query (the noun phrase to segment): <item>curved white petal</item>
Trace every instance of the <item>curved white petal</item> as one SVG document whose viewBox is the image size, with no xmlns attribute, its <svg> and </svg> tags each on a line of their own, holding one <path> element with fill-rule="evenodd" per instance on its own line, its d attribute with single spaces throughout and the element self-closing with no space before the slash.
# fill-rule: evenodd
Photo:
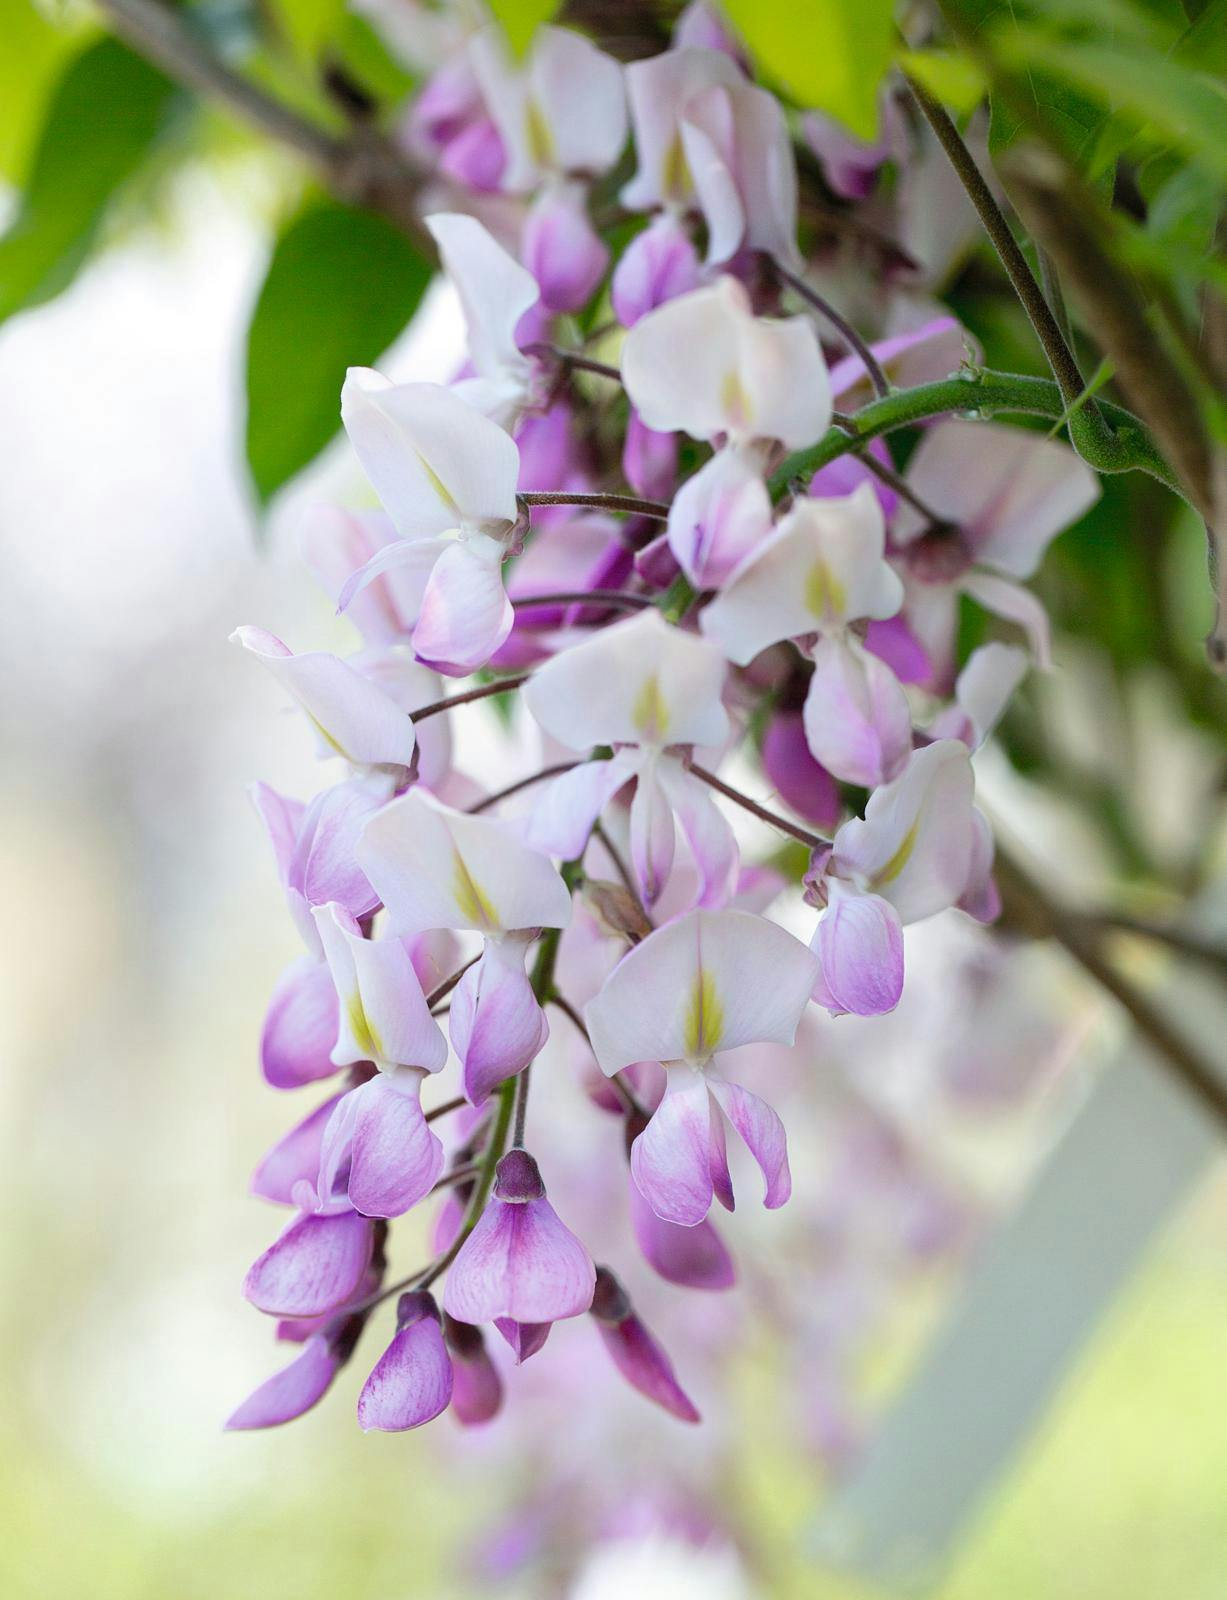
<svg viewBox="0 0 1227 1600">
<path fill-rule="evenodd" d="M 715 85 L 734 86 L 742 75 L 730 58 L 712 50 L 689 47 L 667 51 L 627 65 L 625 75 L 638 169 L 635 176 L 621 191 L 622 202 L 632 210 L 649 210 L 658 206 L 680 206 L 691 200 L 695 190 L 682 145 L 681 118 L 689 101 L 702 90 Z"/>
<path fill-rule="evenodd" d="M 659 929 L 623 957 L 585 1013 L 598 1063 L 608 1076 L 639 1060 L 706 1062 L 715 1053 L 758 1041 L 791 1044 L 818 972 L 817 961 L 808 949 L 782 928 L 752 913 L 733 910 L 695 910 Z"/>
<path fill-rule="evenodd" d="M 288 693 L 299 703 L 314 727 L 327 753 L 340 755 L 357 767 L 406 766 L 412 761 L 415 742 L 413 723 L 380 688 L 335 656 L 321 651 L 295 654 L 272 634 L 258 627 L 241 626 L 230 637 L 259 658 Z"/>
<path fill-rule="evenodd" d="M 313 913 L 341 1004 L 338 1041 L 332 1057 L 337 1066 L 370 1059 L 386 1065 L 411 1066 L 437 1072 L 446 1062 L 447 1045 L 437 1024 L 431 1017 L 409 953 L 399 938 L 364 939 L 355 918 L 336 902 L 316 908 Z"/>
<path fill-rule="evenodd" d="M 972 570 L 960 580 L 958 587 L 996 615 L 1019 625 L 1024 630 L 1039 667 L 1046 669 L 1051 666 L 1051 647 L 1049 621 L 1045 607 L 1035 595 L 1017 583 L 992 573 Z"/>
<path fill-rule="evenodd" d="M 956 704 L 946 708 L 934 721 L 929 730 L 932 738 L 958 737 L 974 751 L 978 749 L 992 733 L 1030 665 L 1027 653 L 1020 648 L 995 641 L 979 647 L 972 653 L 956 681 Z"/>
<path fill-rule="evenodd" d="M 524 839 L 533 847 L 565 860 L 574 859 L 581 854 L 596 820 L 613 795 L 636 775 L 638 758 L 634 751 L 620 752 L 612 760 L 584 762 L 540 787 L 524 820 Z"/>
<path fill-rule="evenodd" d="M 469 352 L 474 368 L 481 377 L 519 384 L 526 395 L 532 374 L 531 363 L 518 347 L 515 336 L 520 319 L 540 298 L 535 278 L 499 244 L 478 219 L 461 213 L 436 213 L 424 219 L 439 248 L 443 268 L 457 289 L 466 325 Z"/>
<path fill-rule="evenodd" d="M 506 594 L 502 574 L 503 547 L 484 535 L 473 535 L 469 539 L 451 542 L 434 563 L 423 592 L 418 618 L 411 638 L 419 660 L 449 675 L 463 676 L 485 665 L 510 634 L 514 621 L 514 609 Z"/>
<path fill-rule="evenodd" d="M 840 780 L 872 787 L 895 777 L 907 761 L 913 743 L 911 715 L 905 692 L 887 663 L 868 651 L 852 636 L 821 637 L 814 650 L 814 669 L 802 713 L 807 744 L 814 759 Z"/>
<path fill-rule="evenodd" d="M 751 84 L 740 73 L 734 83 L 702 89 L 687 102 L 681 124 L 682 147 L 709 233 L 708 263 L 726 262 L 740 248 L 762 251 L 794 267 L 801 263 L 796 243 L 797 179 L 791 143 L 780 103 L 771 92 Z"/>
<path fill-rule="evenodd" d="M 540 926 L 565 927 L 570 920 L 571 900 L 566 885 L 547 857 L 518 840 L 499 822 L 448 810 L 412 791 L 388 804 L 367 823 L 357 848 L 358 860 L 389 912 L 398 933 L 409 934 L 434 928 L 475 929 L 488 934 Z"/>
<path fill-rule="evenodd" d="M 505 431 L 443 386 L 432 384 L 393 385 L 371 369 L 350 368 L 342 391 L 341 418 L 361 465 L 401 536 L 415 539 L 453 529 L 514 521 L 517 514 L 515 495 L 519 468 L 518 450 Z"/>
<path fill-rule="evenodd" d="M 1098 476 L 1064 443 L 1022 429 L 991 423 L 947 420 L 926 431 L 907 469 L 907 478 L 921 500 L 961 527 L 979 561 L 1015 579 L 1033 574 L 1053 537 L 1080 517 L 1100 496 Z M 913 506 L 902 505 L 893 533 L 900 543 L 916 537 L 928 522 Z"/>
<path fill-rule="evenodd" d="M 720 586 L 771 531 L 771 500 L 760 473 L 737 449 L 723 449 L 683 484 L 670 505 L 667 536 L 670 548 L 689 580 L 700 589 Z"/>
<path fill-rule="evenodd" d="M 600 631 L 596 636 L 556 656 L 533 675 L 521 694 L 537 722 L 558 741 L 578 751 L 606 742 L 661 747 L 674 744 L 721 744 L 728 735 L 728 719 L 721 698 L 727 668 L 718 650 L 708 642 L 667 623 L 654 608 Z"/>
<path fill-rule="evenodd" d="M 968 750 L 959 740 L 941 740 L 915 752 L 899 778 L 875 790 L 866 807 L 865 817 L 844 823 L 835 837 L 831 866 L 839 876 L 852 878 L 894 906 L 903 923 L 915 922 L 953 905 L 965 891 L 972 863 L 974 782 Z"/>
</svg>

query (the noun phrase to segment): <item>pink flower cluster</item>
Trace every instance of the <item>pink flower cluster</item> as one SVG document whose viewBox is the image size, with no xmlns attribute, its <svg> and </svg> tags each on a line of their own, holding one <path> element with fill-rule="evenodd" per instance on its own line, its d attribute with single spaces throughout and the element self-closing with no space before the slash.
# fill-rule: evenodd
<svg viewBox="0 0 1227 1600">
<path fill-rule="evenodd" d="M 300 707 L 339 779 L 304 805 L 260 784 L 254 794 L 304 952 L 276 987 L 261 1040 L 264 1077 L 281 1090 L 330 1079 L 331 1093 L 261 1161 L 254 1190 L 293 1215 L 247 1276 L 246 1295 L 301 1353 L 237 1409 L 232 1428 L 270 1427 L 314 1406 L 387 1302 L 396 1316 L 357 1403 L 363 1428 L 406 1429 L 450 1410 L 466 1425 L 492 1418 L 504 1394 L 490 1333 L 522 1363 L 541 1349 L 555 1321 L 584 1316 L 626 1382 L 676 1417 L 699 1415 L 613 1269 L 595 1262 L 548 1199 L 549 1149 L 528 1150 L 530 1072 L 558 1018 L 583 1033 L 599 1071 L 589 1097 L 611 1124 L 607 1160 L 630 1167 L 635 1245 L 665 1281 L 711 1291 L 733 1282 L 733 1259 L 708 1217 L 714 1199 L 731 1212 L 730 1128 L 759 1166 L 768 1209 L 791 1195 L 786 1129 L 768 1102 L 736 1080 L 741 1046 L 791 1044 L 808 1006 L 868 1016 L 891 1011 L 904 988 L 903 927 L 955 907 L 985 921 L 995 914 L 991 833 L 976 804 L 972 761 L 1031 662 L 1048 659 L 1044 611 L 1024 586 L 1051 539 L 1095 499 L 1094 476 L 1059 442 L 984 422 L 943 421 L 926 428 L 901 477 L 880 442 L 779 493 L 772 476 L 865 395 L 864 360 L 829 361 L 812 316 L 780 314 L 790 275 L 801 273 L 794 152 L 785 115 L 707 14 L 692 8 L 674 49 L 624 68 L 574 31 L 546 26 L 518 64 L 489 26 L 465 39 L 420 92 L 407 135 L 448 187 L 448 206 L 425 217 L 468 328 L 468 364 L 453 384 L 392 383 L 372 370 L 351 370 L 340 400 L 346 432 L 381 510 L 318 509 L 302 529 L 304 559 L 363 637 L 353 657 L 295 651 L 255 626 L 235 633 Z M 446 725 L 467 701 L 513 691 L 550 759 L 538 772 L 499 774 L 480 786 L 456 771 Z M 741 805 L 808 846 L 805 880 L 775 921 L 730 820 Z M 871 348 L 893 383 L 917 383 L 958 369 L 966 343 L 953 319 L 937 313 Z M 432 1259 L 402 1283 L 385 1281 L 388 1223 L 437 1196 Z M 963 596 L 1020 629 L 1023 643 L 988 643 L 955 672 L 956 612 Z M 619 258 L 593 193 L 622 156 L 630 133 L 636 170 L 620 191 Z M 767 812 L 728 780 L 755 759 L 785 811 Z M 837 152 L 839 169 L 858 194 L 891 148 Z M 423 1109 L 427 1079 L 450 1074 L 455 1093 Z M 442 677 L 484 680 L 447 698 Z"/>
</svg>

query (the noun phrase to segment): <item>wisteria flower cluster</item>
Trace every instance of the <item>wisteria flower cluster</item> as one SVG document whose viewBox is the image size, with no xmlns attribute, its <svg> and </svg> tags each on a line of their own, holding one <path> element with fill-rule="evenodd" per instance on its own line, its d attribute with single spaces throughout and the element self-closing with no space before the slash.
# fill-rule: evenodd
<svg viewBox="0 0 1227 1600">
<path fill-rule="evenodd" d="M 261 1038 L 263 1075 L 278 1090 L 326 1082 L 329 1094 L 262 1160 L 253 1187 L 290 1219 L 247 1276 L 246 1295 L 300 1354 L 238 1407 L 231 1428 L 262 1428 L 295 1418 L 320 1400 L 371 1324 L 383 1344 L 357 1402 L 363 1429 L 406 1430 L 451 1410 L 462 1425 L 489 1421 L 504 1398 L 497 1342 L 520 1364 L 541 1351 L 555 1322 L 584 1316 L 625 1381 L 680 1420 L 698 1411 L 612 1264 L 597 1264 L 549 1197 L 552 1151 L 535 1142 L 529 1084 L 553 1022 L 578 1031 L 600 1071 L 588 1085 L 594 1116 L 608 1119 L 605 1159 L 633 1185 L 633 1248 L 667 1282 L 707 1293 L 729 1287 L 736 1267 L 709 1217 L 714 1200 L 731 1212 L 730 1129 L 757 1163 L 768 1209 L 790 1199 L 786 1129 L 766 1098 L 738 1081 L 741 1046 L 791 1045 L 808 1006 L 869 1017 L 893 1010 L 904 988 L 904 926 L 952 909 L 993 919 L 992 836 L 976 802 L 972 761 L 1030 664 L 1048 660 L 1044 610 L 1024 585 L 1051 539 L 1096 498 L 1096 478 L 1063 443 L 989 422 L 947 419 L 925 427 L 902 475 L 880 441 L 803 479 L 779 469 L 861 402 L 871 379 L 916 382 L 955 373 L 971 346 L 950 317 L 934 307 L 889 338 L 836 359 L 805 291 L 792 130 L 777 99 L 751 81 L 735 43 L 702 8 L 691 7 L 670 50 L 624 67 L 574 31 L 545 26 L 521 63 L 489 26 L 464 39 L 416 98 L 408 133 L 449 202 L 424 218 L 464 313 L 469 363 L 449 387 L 351 370 L 340 400 L 345 430 L 381 509 L 318 509 L 302 530 L 304 560 L 363 637 L 353 657 L 296 651 L 256 626 L 234 634 L 298 704 L 338 780 L 305 804 L 259 784 L 255 794 L 303 953 L 278 983 Z M 455 769 L 446 724 L 472 700 L 514 695 L 541 736 L 543 767 L 477 782 Z M 736 808 L 755 812 L 806 852 L 790 901 L 776 903 L 738 849 Z M 432 1257 L 406 1280 L 386 1281 L 390 1221 L 432 1205 Z M 815 125 L 801 130 L 839 184 L 861 193 L 893 149 L 852 151 Z M 999 617 L 1018 640 L 982 645 L 956 673 L 956 623 L 963 596 Z M 760 806 L 729 778 L 757 762 L 778 803 Z M 449 696 L 444 678 L 480 678 Z"/>
</svg>

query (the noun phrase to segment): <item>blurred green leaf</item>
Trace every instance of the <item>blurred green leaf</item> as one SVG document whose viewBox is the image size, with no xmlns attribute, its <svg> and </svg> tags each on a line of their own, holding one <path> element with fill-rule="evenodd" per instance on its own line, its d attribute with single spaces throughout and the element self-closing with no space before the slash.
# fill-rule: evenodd
<svg viewBox="0 0 1227 1600">
<path fill-rule="evenodd" d="M 433 270 L 404 235 L 380 217 L 321 199 L 297 216 L 278 239 L 248 332 L 246 451 L 257 493 L 263 502 L 318 454 L 339 427 L 339 395 L 347 366 L 372 364 L 412 318 Z"/>
<path fill-rule="evenodd" d="M 490 0 L 489 7 L 495 18 L 501 24 L 513 51 L 517 54 L 523 54 L 538 27 L 553 20 L 561 8 L 561 0 Z"/>
<path fill-rule="evenodd" d="M 1007 64 L 1024 69 L 1033 65 L 1104 106 L 1129 115 L 1167 139 L 1214 172 L 1227 176 L 1227 92 L 1209 77 L 1140 44 L 1058 38 L 1038 30 L 1003 31 L 999 41 L 1000 55 Z"/>
<path fill-rule="evenodd" d="M 345 0 L 266 0 L 273 25 L 285 39 L 294 55 L 301 61 L 312 67 L 318 62 L 323 47 L 337 30 L 346 12 Z"/>
<path fill-rule="evenodd" d="M 0 161 L 0 175 L 18 184 L 23 182 L 35 147 L 47 100 L 68 59 L 80 50 L 94 29 L 88 23 L 54 24 L 29 0 L 13 0 L 0 9 L 3 47 L 0 51 Z"/>
<path fill-rule="evenodd" d="M 795 0 L 724 0 L 723 8 L 740 31 L 757 60 L 801 106 L 827 112 L 862 140 L 873 140 L 879 131 L 878 95 L 881 83 L 892 63 L 895 51 L 894 0 L 810 0 L 802 6 Z"/>
<path fill-rule="evenodd" d="M 977 66 L 967 57 L 946 51 L 927 49 L 902 51 L 898 60 L 907 73 L 918 81 L 940 102 L 959 115 L 967 115 L 977 106 L 986 93 L 985 78 Z"/>
<path fill-rule="evenodd" d="M 17 216 L 0 243 L 0 321 L 22 309 L 42 302 L 66 288 L 84 261 L 113 194 L 138 170 L 166 125 L 177 92 L 165 77 L 113 38 L 103 38 L 69 63 L 53 94 Z"/>
</svg>

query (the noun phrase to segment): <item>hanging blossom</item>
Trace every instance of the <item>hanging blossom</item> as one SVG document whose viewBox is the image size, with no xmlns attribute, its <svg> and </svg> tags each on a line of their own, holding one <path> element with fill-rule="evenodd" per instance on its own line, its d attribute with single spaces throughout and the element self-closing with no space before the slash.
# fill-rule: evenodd
<svg viewBox="0 0 1227 1600">
<path fill-rule="evenodd" d="M 1030 665 L 1047 660 L 1046 618 L 1026 588 L 1050 540 L 1092 503 L 1096 480 L 1063 444 L 994 424 L 940 421 L 922 429 L 899 491 L 886 438 L 828 464 L 776 512 L 766 482 L 783 457 L 823 438 L 834 414 L 872 399 L 864 361 L 849 355 L 829 371 L 810 317 L 779 317 L 779 265 L 813 274 L 840 301 L 838 262 L 797 242 L 797 179 L 788 121 L 719 18 L 700 2 L 679 18 L 674 48 L 625 69 L 572 30 L 543 27 L 517 63 L 490 26 L 455 34 L 397 136 L 461 191 L 425 220 L 461 306 L 468 362 L 448 388 L 351 370 L 342 395 L 342 421 L 380 506 L 312 509 L 299 534 L 303 560 L 362 638 L 353 656 L 294 651 L 258 627 L 235 634 L 303 710 L 338 781 L 304 802 L 264 784 L 253 792 L 302 953 L 278 982 L 260 1043 L 264 1078 L 279 1090 L 319 1083 L 318 1098 L 259 1162 L 251 1186 L 284 1225 L 247 1274 L 244 1292 L 296 1354 L 233 1413 L 231 1428 L 273 1427 L 317 1404 L 378 1318 L 385 1325 L 357 1403 L 362 1428 L 401 1432 L 448 1413 L 464 1427 L 486 1424 L 503 1406 L 507 1362 L 597 1360 L 675 1420 L 698 1418 L 687 1387 L 630 1295 L 619 1230 L 666 1293 L 728 1289 L 738 1270 L 710 1210 L 734 1204 L 726 1144 L 730 1123 L 759 1167 L 769 1210 L 791 1196 L 786 1133 L 766 1094 L 813 1001 L 833 1014 L 889 1012 L 904 989 L 903 927 L 953 908 L 985 921 L 997 914 L 992 833 L 975 803 L 974 761 Z M 954 318 L 894 285 L 895 261 L 864 273 L 874 355 L 898 388 L 949 375 L 977 353 Z M 491 666 L 525 674 L 465 689 L 460 702 L 522 685 L 516 730 L 553 743 L 541 771 L 457 772 L 439 672 L 458 677 Z M 887 122 L 880 145 L 864 149 L 807 125 L 835 186 L 861 194 L 888 157 L 909 194 L 913 161 Z M 809 851 L 790 889 L 776 861 L 741 863 L 729 804 L 775 823 Z M 389 1230 L 436 1194 L 429 1257 L 402 1282 L 387 1282 Z M 577 1182 L 559 1077 L 576 1071 L 581 1114 L 618 1132 Z M 959 662 L 953 622 L 962 595 L 1026 633 L 1029 650 L 995 639 Z M 637 228 L 607 277 L 617 229 L 599 223 L 592 188 L 616 173 Z M 760 764 L 767 805 L 727 780 L 729 757 Z M 623 399 L 585 342 L 619 338 Z M 781 925 L 806 902 L 817 914 L 808 948 Z M 543 1059 L 552 1007 L 563 1013 L 568 1046 Z M 826 1389 L 814 1404 L 834 1437 L 844 1416 Z M 778 813 L 777 803 L 821 829 L 822 839 Z"/>
<path fill-rule="evenodd" d="M 794 451 L 816 442 L 830 423 L 832 408 L 829 375 L 812 325 L 806 318 L 772 319 L 754 317 L 745 287 L 727 275 L 714 284 L 668 302 L 639 321 L 624 340 L 621 375 L 636 411 L 649 428 L 659 431 L 682 430 L 694 438 L 719 444 L 715 455 L 683 485 L 669 509 L 668 544 L 685 575 L 699 588 L 719 585 L 770 530 L 772 511 L 764 476 L 777 444 Z"/>
<path fill-rule="evenodd" d="M 725 1146 L 725 1118 L 743 1139 L 763 1174 L 765 1206 L 776 1209 L 787 1201 L 791 1187 L 784 1128 L 775 1112 L 756 1095 L 723 1077 L 717 1056 L 749 1043 L 791 1043 L 817 977 L 817 964 L 812 954 L 783 928 L 749 912 L 695 910 L 655 932 L 624 957 L 584 1013 L 601 1070 L 611 1075 L 639 1061 L 657 1061 L 666 1068 L 665 1096 L 631 1149 L 632 1178 L 657 1216 L 685 1227 L 704 1222 L 714 1197 L 732 1211 L 734 1199 Z"/>
<path fill-rule="evenodd" d="M 524 64 L 513 64 L 496 28 L 484 29 L 469 44 L 470 59 L 507 155 L 499 186 L 512 194 L 537 193 L 524 221 L 520 245 L 522 259 L 539 285 L 544 304 L 554 312 L 574 312 L 586 305 L 609 263 L 609 249 L 594 229 L 587 211 L 588 184 L 615 164 L 625 142 L 627 123 L 622 68 L 578 33 L 550 26 L 539 29 Z"/>
<path fill-rule="evenodd" d="M 699 870 L 699 903 L 706 905 L 726 902 L 735 884 L 739 858 L 733 834 L 706 787 L 687 770 L 687 758 L 696 746 L 721 745 L 731 728 L 721 698 L 726 669 L 718 650 L 668 624 L 651 609 L 615 625 L 552 659 L 535 674 L 524 692 L 525 703 L 545 732 L 575 751 L 613 745 L 612 760 L 582 762 L 537 794 L 525 828 L 528 841 L 567 860 L 580 855 L 598 815 L 619 791 L 633 784 L 630 812 L 630 856 L 637 886 L 646 906 L 654 905 L 670 878 L 675 854 L 675 820 L 680 824 Z"/>
<path fill-rule="evenodd" d="M 394 385 L 370 369 L 350 369 L 342 394 L 342 420 L 358 458 L 400 537 L 381 548 L 350 577 L 339 598 L 343 610 L 372 579 L 398 572 L 401 598 L 411 617 L 409 639 L 418 660 L 450 675 L 463 675 L 485 664 L 510 633 L 515 614 L 503 586 L 502 565 L 514 544 L 519 451 L 504 430 L 448 389 L 431 383 Z"/>
<path fill-rule="evenodd" d="M 837 778 L 871 787 L 896 776 L 913 748 L 911 715 L 903 688 L 886 662 L 866 649 L 853 630 L 855 623 L 894 616 L 903 601 L 903 584 L 884 559 L 885 527 L 879 500 L 867 484 L 845 499 L 799 500 L 770 536 L 735 569 L 721 594 L 702 612 L 701 627 L 738 665 L 748 665 L 765 647 L 785 639 L 797 640 L 815 664 L 802 713 L 806 738 L 812 757 Z"/>
<path fill-rule="evenodd" d="M 404 936 L 432 929 L 472 930 L 483 935 L 482 957 L 463 975 L 452 996 L 448 1033 L 462 1063 L 464 1091 L 474 1105 L 505 1079 L 521 1071 L 541 1049 L 549 1035 L 547 1020 L 524 971 L 529 947 L 541 927 L 565 928 L 572 908 L 566 884 L 545 855 L 515 840 L 501 823 L 450 811 L 412 792 L 386 806 L 365 825 L 356 856 L 389 913 L 393 927 Z"/>
</svg>

